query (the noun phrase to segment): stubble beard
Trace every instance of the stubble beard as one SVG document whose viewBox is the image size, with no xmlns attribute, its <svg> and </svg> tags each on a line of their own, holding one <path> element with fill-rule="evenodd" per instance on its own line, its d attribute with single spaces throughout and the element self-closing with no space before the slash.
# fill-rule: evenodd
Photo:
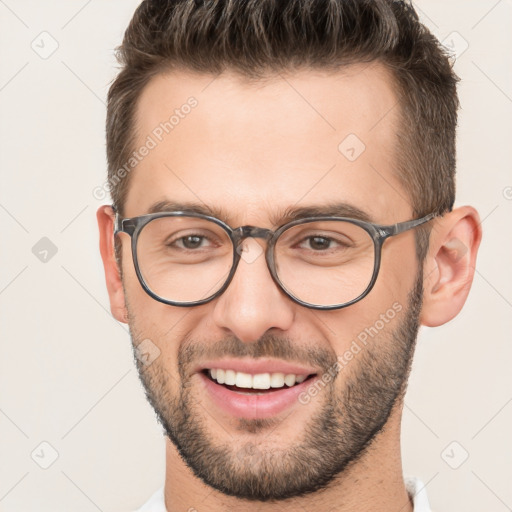
<svg viewBox="0 0 512 512">
<path fill-rule="evenodd" d="M 199 403 L 200 399 L 193 394 L 197 387 L 190 384 L 190 367 L 207 350 L 203 344 L 189 339 L 183 341 L 178 351 L 179 386 L 172 385 L 170 372 L 162 366 L 160 357 L 147 367 L 135 357 L 140 379 L 147 397 L 168 437 L 186 464 L 201 481 L 227 495 L 252 501 L 278 501 L 301 496 L 325 489 L 350 466 L 358 461 L 385 426 L 395 404 L 402 399 L 405 392 L 418 330 L 422 298 L 422 275 L 420 271 L 397 326 L 392 330 L 388 327 L 381 332 L 350 362 L 350 373 L 343 369 L 310 402 L 323 401 L 319 412 L 297 430 L 303 434 L 281 450 L 272 443 L 272 434 L 279 430 L 279 422 L 276 418 L 262 419 L 239 419 L 236 430 L 243 433 L 243 441 L 237 442 L 236 433 L 223 442 L 212 438 L 208 423 L 214 421 Z M 248 345 L 233 337 L 217 343 L 215 353 L 240 357 L 270 357 L 299 360 L 306 364 L 324 368 L 327 373 L 336 365 L 336 355 L 323 349 L 313 349 L 301 352 L 302 358 L 297 359 L 297 351 L 291 339 L 265 335 L 256 342 Z M 136 317 L 129 310 L 130 330 L 134 347 L 145 338 L 138 331 Z M 340 377 L 345 380 L 341 390 L 338 382 Z M 250 434 L 255 440 L 246 440 Z M 179 387 L 178 393 L 171 391 Z"/>
</svg>

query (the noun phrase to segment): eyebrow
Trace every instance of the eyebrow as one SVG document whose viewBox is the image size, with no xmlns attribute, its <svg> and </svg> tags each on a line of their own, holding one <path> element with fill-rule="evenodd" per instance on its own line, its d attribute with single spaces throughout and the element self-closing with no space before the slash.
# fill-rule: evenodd
<svg viewBox="0 0 512 512">
<path fill-rule="evenodd" d="M 275 226 L 279 226 L 292 221 L 310 217 L 322 216 L 337 217 L 345 217 L 368 222 L 375 223 L 374 219 L 370 214 L 355 206 L 345 202 L 332 202 L 327 204 L 298 207 L 291 206 L 270 215 L 269 218 L 271 223 Z M 148 208 L 148 214 L 156 213 L 178 211 L 182 211 L 188 213 L 195 213 L 214 217 L 233 227 L 233 218 L 224 208 L 216 206 L 209 206 L 204 203 L 164 200 L 153 204 Z"/>
<path fill-rule="evenodd" d="M 221 208 L 213 206 L 209 206 L 203 203 L 189 202 L 181 202 L 168 200 L 164 200 L 153 204 L 148 210 L 148 214 L 165 212 L 182 211 L 189 213 L 196 213 L 204 215 L 216 217 L 226 223 L 231 220 L 228 212 Z"/>
</svg>

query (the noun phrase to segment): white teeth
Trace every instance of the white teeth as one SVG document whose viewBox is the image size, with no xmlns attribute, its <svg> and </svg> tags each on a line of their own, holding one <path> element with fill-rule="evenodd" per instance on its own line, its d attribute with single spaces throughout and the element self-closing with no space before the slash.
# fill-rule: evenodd
<svg viewBox="0 0 512 512">
<path fill-rule="evenodd" d="M 232 370 L 225 370 L 225 378 L 224 383 L 228 385 L 235 385 L 236 381 L 236 372 Z"/>
<path fill-rule="evenodd" d="M 271 374 L 270 381 L 270 385 L 272 388 L 276 388 L 283 387 L 285 382 L 284 379 L 284 374 L 282 373 L 273 373 L 275 374 Z"/>
<path fill-rule="evenodd" d="M 286 385 L 291 387 L 292 386 L 295 384 L 295 375 L 293 374 L 286 374 L 284 380 Z"/>
<path fill-rule="evenodd" d="M 233 385 L 242 388 L 264 389 L 275 388 L 283 388 L 285 385 L 289 387 L 302 382 L 307 378 L 307 375 L 301 375 L 278 373 L 264 373 L 252 375 L 247 373 L 239 372 L 229 369 L 209 369 L 209 375 L 220 384 Z"/>
<path fill-rule="evenodd" d="M 270 374 L 266 373 L 267 374 L 257 374 L 253 376 L 252 381 L 252 387 L 255 389 L 269 389 L 270 387 Z"/>
<path fill-rule="evenodd" d="M 235 385 L 238 387 L 243 388 L 251 388 L 252 386 L 252 375 L 240 372 L 236 372 L 236 381 Z"/>
</svg>

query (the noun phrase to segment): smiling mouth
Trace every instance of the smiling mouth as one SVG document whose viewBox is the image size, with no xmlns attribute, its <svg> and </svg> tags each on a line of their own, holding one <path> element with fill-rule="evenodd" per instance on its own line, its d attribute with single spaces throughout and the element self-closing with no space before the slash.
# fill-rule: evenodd
<svg viewBox="0 0 512 512">
<path fill-rule="evenodd" d="M 243 394 L 265 394 L 292 388 L 301 384 L 313 378 L 317 374 L 300 375 L 277 373 L 271 373 L 253 375 L 231 370 L 226 370 L 208 369 L 204 369 L 200 372 L 211 381 L 229 390 Z"/>
</svg>

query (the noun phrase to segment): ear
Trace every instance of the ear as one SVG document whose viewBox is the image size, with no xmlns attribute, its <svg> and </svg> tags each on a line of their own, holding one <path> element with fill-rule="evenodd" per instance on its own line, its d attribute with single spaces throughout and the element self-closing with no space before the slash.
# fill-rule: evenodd
<svg viewBox="0 0 512 512">
<path fill-rule="evenodd" d="M 120 322 L 127 323 L 128 319 L 128 315 L 125 302 L 125 298 L 122 283 L 120 270 L 115 257 L 114 242 L 114 221 L 115 215 L 111 206 L 103 205 L 97 211 L 97 220 L 99 229 L 100 243 L 100 251 L 104 267 L 107 289 L 109 296 L 112 315 Z"/>
<path fill-rule="evenodd" d="M 420 319 L 422 325 L 433 327 L 441 325 L 453 319 L 461 310 L 467 298 L 473 280 L 477 253 L 482 235 L 481 223 L 477 211 L 468 205 L 453 210 L 438 219 L 431 232 L 428 253 L 424 263 L 424 287 L 423 306 Z"/>
</svg>

